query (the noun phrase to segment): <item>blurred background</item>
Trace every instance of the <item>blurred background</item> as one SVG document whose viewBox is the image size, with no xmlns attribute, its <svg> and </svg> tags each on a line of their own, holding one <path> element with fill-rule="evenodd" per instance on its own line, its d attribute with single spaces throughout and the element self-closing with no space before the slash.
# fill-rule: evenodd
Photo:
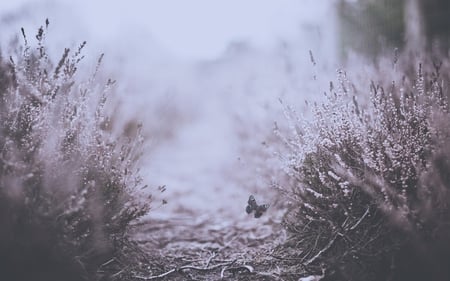
<svg viewBox="0 0 450 281">
<path fill-rule="evenodd" d="M 20 40 L 20 28 L 24 27 L 30 39 L 48 17 L 50 24 L 47 43 L 56 61 L 66 47 L 74 48 L 84 41 L 88 42 L 85 60 L 94 65 L 100 53 L 105 53 L 104 74 L 118 81 L 114 96 L 115 122 L 122 126 L 143 122 L 147 146 L 141 169 L 144 180 L 153 188 L 166 186 L 158 201 L 167 200 L 168 204 L 155 207 L 158 215 L 183 212 L 222 213 L 226 216 L 244 216 L 245 204 L 250 193 L 256 194 L 258 198 L 270 198 L 271 178 L 279 169 L 270 141 L 273 137 L 274 122 L 283 122 L 283 104 L 289 104 L 301 113 L 307 100 L 320 100 L 339 67 L 359 69 L 357 65 L 349 65 L 347 58 L 355 54 L 370 60 L 405 49 L 448 53 L 450 41 L 450 2 L 446 0 L 302 0 L 286 0 L 210 1 L 206 0 L 174 1 L 136 0 L 132 2 L 109 0 L 87 1 L 22 0 L 0 2 L 0 43 L 2 55 L 8 55 L 11 41 Z"/>
</svg>

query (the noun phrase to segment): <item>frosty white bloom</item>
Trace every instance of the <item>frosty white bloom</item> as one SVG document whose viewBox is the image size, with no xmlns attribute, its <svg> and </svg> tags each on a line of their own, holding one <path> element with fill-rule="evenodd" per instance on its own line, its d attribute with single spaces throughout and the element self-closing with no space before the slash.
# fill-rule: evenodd
<svg viewBox="0 0 450 281">
<path fill-rule="evenodd" d="M 311 193 L 312 193 L 313 196 L 317 198 L 317 199 L 325 197 L 324 196 L 324 195 L 310 188 L 306 188 L 305 190 L 306 190 Z"/>
<path fill-rule="evenodd" d="M 323 138 L 320 144 L 321 145 L 325 147 L 329 147 L 333 146 L 333 142 L 328 138 L 324 138 L 324 140 Z"/>
<path fill-rule="evenodd" d="M 328 171 L 328 175 L 334 179 L 334 180 L 339 181 L 342 179 L 332 171 L 330 171 L 332 170 Z"/>
</svg>

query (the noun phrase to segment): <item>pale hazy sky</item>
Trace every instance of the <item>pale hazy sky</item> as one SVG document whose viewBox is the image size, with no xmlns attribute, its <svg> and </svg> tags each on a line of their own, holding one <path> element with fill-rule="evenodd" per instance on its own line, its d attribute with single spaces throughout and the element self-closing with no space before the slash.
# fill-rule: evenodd
<svg viewBox="0 0 450 281">
<path fill-rule="evenodd" d="M 160 196 L 171 196 L 169 201 L 178 200 L 184 205 L 217 209 L 241 210 L 241 202 L 245 203 L 249 194 L 243 189 L 256 185 L 262 191 L 267 187 L 251 165 L 254 152 L 259 150 L 267 130 L 271 132 L 273 121 L 282 116 L 279 97 L 303 104 L 307 96 L 314 97 L 323 92 L 316 87 L 315 70 L 310 61 L 309 50 L 313 50 L 317 60 L 322 63 L 335 50 L 333 36 L 332 0 L 129 0 L 0 0 L 0 46 L 8 42 L 5 37 L 20 34 L 20 27 L 24 27 L 31 41 L 33 33 L 48 17 L 50 21 L 46 49 L 58 60 L 64 47 L 73 47 L 86 39 L 89 50 L 83 50 L 87 61 L 95 62 L 100 53 L 106 53 L 104 64 L 107 73 L 119 81 L 117 91 L 120 101 L 120 123 L 135 119 L 145 124 L 144 130 L 151 138 L 152 151 L 144 156 L 144 180 L 152 186 L 168 185 L 168 192 Z M 252 46 L 240 52 L 225 53 L 230 44 L 237 41 Z M 327 79 L 322 69 L 319 79 Z M 203 202 L 218 202 L 214 204 L 203 204 Z M 230 170 L 234 179 L 230 182 Z M 239 210 L 239 215 L 247 215 Z"/>
<path fill-rule="evenodd" d="M 229 43 L 235 41 L 246 41 L 257 47 L 269 48 L 281 39 L 289 39 L 298 35 L 301 24 L 316 23 L 325 19 L 330 0 L 219 0 L 215 1 L 209 0 L 139 0 L 129 1 L 103 0 L 92 1 L 88 0 L 71 1 L 67 0 L 18 0 L 14 1 L 0 1 L 0 14 L 13 11 L 26 3 L 39 3 L 43 6 L 47 5 L 50 18 L 60 17 L 64 18 L 64 13 L 70 13 L 69 19 L 76 25 L 83 26 L 100 39 L 109 39 L 121 32 L 135 28 L 137 33 L 141 31 L 152 37 L 152 44 L 156 44 L 162 49 L 170 54 L 183 59 L 211 59 L 223 53 Z M 62 7 L 56 12 L 53 8 L 56 3 Z"/>
</svg>

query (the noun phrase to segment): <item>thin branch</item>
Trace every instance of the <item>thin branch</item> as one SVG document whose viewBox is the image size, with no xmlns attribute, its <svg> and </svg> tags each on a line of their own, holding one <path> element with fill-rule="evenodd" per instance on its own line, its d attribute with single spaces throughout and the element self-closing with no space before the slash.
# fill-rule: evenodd
<svg viewBox="0 0 450 281">
<path fill-rule="evenodd" d="M 114 278 L 118 276 L 124 272 L 125 272 L 125 270 L 129 267 L 126 267 L 124 268 L 118 272 L 110 276 L 112 278 Z"/>
<path fill-rule="evenodd" d="M 101 268 L 108 265 L 109 264 L 117 260 L 113 257 L 114 258 L 112 258 L 104 263 L 100 265 L 99 269 L 100 268 Z"/>
<path fill-rule="evenodd" d="M 233 267 L 229 266 L 225 266 L 221 271 L 221 279 L 225 278 L 224 277 L 224 272 L 228 270 L 234 272 L 240 271 L 241 270 L 245 270 L 249 272 L 249 273 L 253 273 L 254 272 L 254 268 L 252 266 L 246 265 L 240 265 L 242 266 L 237 266 Z"/>
<path fill-rule="evenodd" d="M 162 278 L 176 272 L 188 269 L 202 271 L 206 271 L 213 270 L 220 267 L 225 266 L 229 266 L 233 264 L 237 260 L 233 260 L 233 261 L 226 263 L 218 264 L 207 268 L 195 266 L 190 266 L 188 265 L 177 268 L 172 269 L 164 273 L 158 275 L 152 276 L 143 276 L 135 275 L 132 277 L 138 279 L 143 280 L 153 280 Z"/>
<path fill-rule="evenodd" d="M 370 207 L 367 207 L 366 211 L 365 212 L 357 222 L 351 227 L 350 226 L 350 230 L 354 230 L 362 221 L 369 213 Z"/>
<path fill-rule="evenodd" d="M 218 268 L 222 266 L 227 266 L 232 264 L 233 263 L 229 263 L 225 264 L 218 264 L 207 268 L 194 266 L 184 266 L 179 268 L 179 270 L 191 269 L 194 270 L 203 271 L 212 270 Z"/>
<path fill-rule="evenodd" d="M 314 256 L 303 264 L 306 266 L 312 263 L 331 247 L 334 243 L 338 235 L 336 234 L 325 247 L 321 250 Z"/>
<path fill-rule="evenodd" d="M 206 264 L 204 268 L 207 269 L 209 266 L 212 259 L 216 256 L 215 252 L 214 251 L 208 259 Z"/>
<path fill-rule="evenodd" d="M 252 266 L 246 265 L 239 266 L 235 267 L 231 267 L 232 263 L 231 265 L 223 267 L 220 274 L 220 279 L 224 279 L 224 275 L 225 271 L 229 270 L 234 272 L 238 271 L 242 269 L 246 270 L 250 273 L 252 273 L 254 272 L 254 268 Z"/>
<path fill-rule="evenodd" d="M 226 265 L 225 267 L 223 267 L 220 274 L 220 278 L 223 279 L 224 277 L 224 272 L 226 271 L 227 267 Z"/>
<path fill-rule="evenodd" d="M 134 278 L 142 280 L 152 280 L 162 278 L 172 273 L 177 271 L 177 269 L 176 268 L 166 272 L 159 275 L 153 276 L 147 276 L 149 277 L 134 275 L 133 278 Z"/>
</svg>

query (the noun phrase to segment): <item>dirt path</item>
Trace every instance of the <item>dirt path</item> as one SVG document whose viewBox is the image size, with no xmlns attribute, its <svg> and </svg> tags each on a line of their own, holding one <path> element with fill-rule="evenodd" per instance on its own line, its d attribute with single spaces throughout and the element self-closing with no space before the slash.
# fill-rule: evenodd
<svg viewBox="0 0 450 281">
<path fill-rule="evenodd" d="M 141 280 L 165 279 L 170 280 L 256 280 L 276 280 L 279 269 L 265 263 L 273 246 L 285 238 L 281 225 L 281 211 L 272 206 L 259 220 L 247 214 L 245 209 L 250 192 L 244 182 L 239 182 L 239 178 L 246 178 L 252 169 L 246 167 L 239 154 L 238 137 L 233 127 L 233 120 L 219 103 L 209 102 L 209 107 L 200 108 L 194 121 L 181 128 L 171 140 L 161 145 L 154 151 L 146 164 L 145 180 L 155 186 L 161 186 L 164 192 L 151 190 L 154 197 L 154 208 L 138 227 L 135 236 L 137 242 L 142 245 L 148 252 L 164 258 L 159 270 L 147 271 L 146 275 L 134 276 Z M 265 187 L 261 187 L 261 194 L 255 196 L 259 200 L 266 199 L 262 194 Z M 162 205 L 163 200 L 168 203 Z"/>
<path fill-rule="evenodd" d="M 280 269 L 273 261 L 272 246 L 284 239 L 284 232 L 279 224 L 268 217 L 258 220 L 244 220 L 234 221 L 216 220 L 208 216 L 186 216 L 175 219 L 149 219 L 143 222 L 137 229 L 136 240 L 148 252 L 158 257 L 164 257 L 158 269 L 150 268 L 143 274 L 133 276 L 137 279 L 146 280 L 251 280 L 282 280 Z"/>
</svg>

